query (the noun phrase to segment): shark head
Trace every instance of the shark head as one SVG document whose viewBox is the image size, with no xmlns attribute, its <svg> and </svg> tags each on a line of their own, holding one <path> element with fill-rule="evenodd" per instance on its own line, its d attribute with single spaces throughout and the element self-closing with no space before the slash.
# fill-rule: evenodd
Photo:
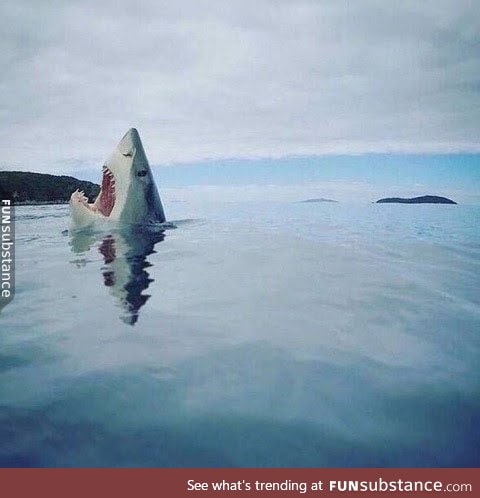
<svg viewBox="0 0 480 498">
<path fill-rule="evenodd" d="M 165 222 L 165 215 L 152 172 L 145 153 L 138 131 L 133 128 L 127 132 L 104 164 L 101 191 L 93 204 L 89 204 L 83 193 L 78 191 L 72 194 L 70 202 L 72 217 L 76 225 L 87 225 L 92 223 L 97 219 L 107 219 L 130 224 L 140 224 L 161 223 Z"/>
</svg>

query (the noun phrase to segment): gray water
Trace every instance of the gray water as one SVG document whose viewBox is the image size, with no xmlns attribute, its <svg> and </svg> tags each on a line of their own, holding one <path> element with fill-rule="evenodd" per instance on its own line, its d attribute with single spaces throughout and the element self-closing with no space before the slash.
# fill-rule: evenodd
<svg viewBox="0 0 480 498">
<path fill-rule="evenodd" d="M 476 466 L 480 464 L 480 238 L 478 206 L 267 203 L 202 203 L 170 202 L 167 214 L 178 228 L 155 234 L 106 228 L 84 233 L 67 232 L 69 223 L 67 206 L 17 207 L 17 245 L 16 298 L 0 314 L 0 466 Z"/>
</svg>

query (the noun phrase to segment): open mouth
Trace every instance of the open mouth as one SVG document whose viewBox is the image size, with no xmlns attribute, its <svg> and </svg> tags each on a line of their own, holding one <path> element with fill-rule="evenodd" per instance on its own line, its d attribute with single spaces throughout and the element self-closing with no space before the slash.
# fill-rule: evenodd
<svg viewBox="0 0 480 498">
<path fill-rule="evenodd" d="M 104 216 L 108 217 L 111 213 L 115 204 L 116 195 L 115 186 L 115 179 L 113 174 L 107 166 L 103 166 L 103 176 L 101 190 L 99 198 L 96 203 L 99 210 Z"/>
<path fill-rule="evenodd" d="M 103 166 L 103 176 L 101 189 L 97 198 L 93 204 L 89 204 L 88 199 L 84 192 L 78 190 L 72 194 L 70 201 L 72 205 L 80 204 L 92 211 L 96 213 L 100 213 L 105 217 L 109 217 L 115 205 L 116 197 L 115 177 L 107 166 Z"/>
</svg>

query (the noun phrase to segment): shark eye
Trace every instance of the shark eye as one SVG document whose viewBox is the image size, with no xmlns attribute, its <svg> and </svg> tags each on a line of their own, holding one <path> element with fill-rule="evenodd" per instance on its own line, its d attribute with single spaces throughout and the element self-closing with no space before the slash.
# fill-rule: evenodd
<svg viewBox="0 0 480 498">
<path fill-rule="evenodd" d="M 127 157 L 132 157 L 133 155 L 132 151 L 128 151 L 127 153 L 123 153 L 124 156 Z"/>
<path fill-rule="evenodd" d="M 147 171 L 146 170 L 142 170 L 138 172 L 137 175 L 137 176 L 142 177 L 146 176 L 147 175 Z"/>
</svg>

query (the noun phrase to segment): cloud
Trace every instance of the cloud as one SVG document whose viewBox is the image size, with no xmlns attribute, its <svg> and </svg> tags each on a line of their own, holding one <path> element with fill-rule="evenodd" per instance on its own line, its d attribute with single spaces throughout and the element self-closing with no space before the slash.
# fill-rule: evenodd
<svg viewBox="0 0 480 498">
<path fill-rule="evenodd" d="M 275 157 L 337 153 L 355 154 L 367 152 L 478 152 L 480 112 L 480 4 L 466 0 L 388 1 L 231 1 L 68 1 L 39 2 L 21 0 L 0 6 L 3 27 L 0 36 L 0 56 L 3 70 L 0 77 L 0 166 L 60 172 L 81 164 L 88 168 L 100 162 L 130 126 L 139 128 L 153 164 L 184 162 L 233 157 Z"/>
</svg>

